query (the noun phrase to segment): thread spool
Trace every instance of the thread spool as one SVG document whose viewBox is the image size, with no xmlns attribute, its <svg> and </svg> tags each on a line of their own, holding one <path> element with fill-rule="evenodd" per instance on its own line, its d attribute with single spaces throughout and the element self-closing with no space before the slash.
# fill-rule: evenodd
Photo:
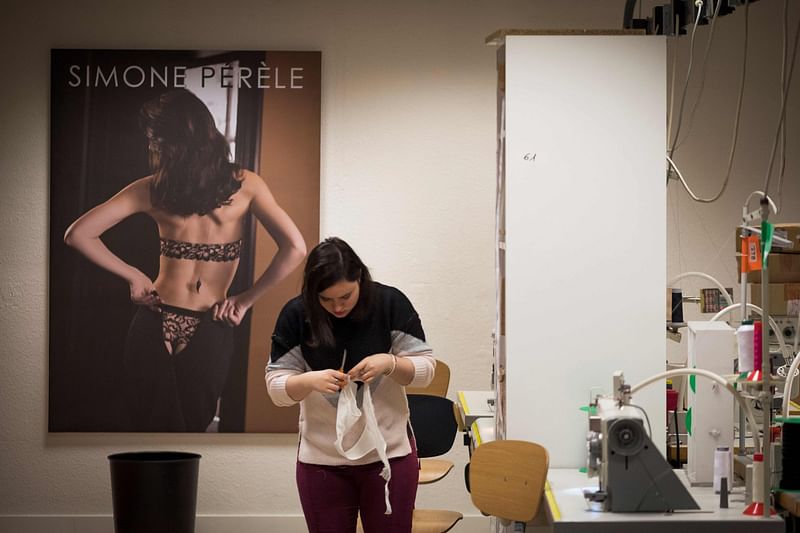
<svg viewBox="0 0 800 533">
<path fill-rule="evenodd" d="M 780 488 L 786 490 L 800 490 L 800 417 L 791 417 L 784 420 L 782 431 L 782 477 L 780 483 Z"/>
<path fill-rule="evenodd" d="M 777 513 L 771 506 L 769 501 L 771 494 L 764 494 L 763 477 L 763 471 L 764 465 L 763 458 L 763 454 L 759 453 L 755 453 L 753 457 L 752 483 L 753 489 L 752 496 L 752 503 L 744 510 L 743 514 L 753 516 L 763 516 L 766 505 L 770 505 L 768 514 L 773 515 Z"/>
<path fill-rule="evenodd" d="M 753 355 L 753 360 L 754 366 L 753 370 L 758 370 L 759 372 L 762 368 L 762 321 L 758 320 L 754 320 Z"/>
<path fill-rule="evenodd" d="M 724 478 L 728 480 L 732 479 L 732 452 L 730 447 L 717 447 L 714 454 L 713 473 L 713 488 L 715 493 L 721 493 L 721 479 Z M 728 489 L 727 482 L 726 484 L 726 492 Z"/>
<path fill-rule="evenodd" d="M 763 454 L 755 452 L 753 460 L 753 502 L 764 503 L 764 499 L 763 474 L 764 463 L 763 462 Z"/>
<path fill-rule="evenodd" d="M 754 483 L 753 476 L 753 463 L 745 465 L 745 490 L 744 495 L 746 504 L 749 505 L 753 502 L 753 487 Z"/>
<path fill-rule="evenodd" d="M 743 514 L 753 516 L 759 516 L 763 514 L 764 504 L 763 475 L 763 454 L 759 453 L 755 453 L 753 457 L 751 478 L 752 482 L 752 501 L 743 512 Z"/>
<path fill-rule="evenodd" d="M 741 326 L 737 329 L 736 333 L 738 349 L 738 368 L 739 372 L 749 372 L 754 370 L 754 338 L 755 328 L 752 320 L 744 320 Z"/>
</svg>

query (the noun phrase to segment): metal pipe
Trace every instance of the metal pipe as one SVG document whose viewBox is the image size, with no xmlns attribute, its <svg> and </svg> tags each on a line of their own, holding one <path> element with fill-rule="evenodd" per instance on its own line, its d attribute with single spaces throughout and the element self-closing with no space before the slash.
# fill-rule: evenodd
<svg viewBox="0 0 800 533">
<path fill-rule="evenodd" d="M 762 309 L 762 337 L 761 341 L 762 365 L 762 390 L 759 396 L 762 400 L 762 418 L 764 443 L 762 450 L 764 460 L 763 477 L 764 498 L 763 515 L 766 519 L 770 517 L 771 501 L 771 429 L 772 394 L 770 385 L 771 365 L 769 346 L 769 291 L 768 252 L 764 238 L 764 232 L 762 229 L 762 274 L 761 283 Z M 769 204 L 765 195 L 761 200 L 761 213 L 762 227 L 768 223 L 769 211 Z M 776 336 L 780 338 L 780 331 L 775 329 Z"/>
</svg>

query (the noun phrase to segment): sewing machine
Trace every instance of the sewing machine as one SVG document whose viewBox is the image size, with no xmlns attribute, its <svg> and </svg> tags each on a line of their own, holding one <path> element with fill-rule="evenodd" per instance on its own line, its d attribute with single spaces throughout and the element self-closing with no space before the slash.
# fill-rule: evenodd
<svg viewBox="0 0 800 533">
<path fill-rule="evenodd" d="M 599 476 L 599 490 L 584 490 L 584 495 L 591 508 L 605 511 L 620 512 L 661 512 L 682 509 L 699 509 L 698 505 L 650 438 L 646 413 L 640 408 L 630 403 L 630 386 L 625 384 L 623 374 L 617 371 L 614 375 L 614 397 L 597 396 L 590 409 L 590 430 L 587 436 L 588 472 L 590 477 Z"/>
</svg>

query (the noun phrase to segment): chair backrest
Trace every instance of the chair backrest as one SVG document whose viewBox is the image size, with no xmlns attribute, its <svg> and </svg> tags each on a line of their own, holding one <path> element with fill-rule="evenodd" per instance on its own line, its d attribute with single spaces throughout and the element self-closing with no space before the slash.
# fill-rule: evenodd
<svg viewBox="0 0 800 533">
<path fill-rule="evenodd" d="M 437 359 L 434 377 L 430 384 L 425 387 L 406 387 L 407 394 L 424 394 L 445 397 L 447 394 L 449 388 L 450 376 L 450 370 L 448 365 L 442 361 Z"/>
<path fill-rule="evenodd" d="M 509 520 L 521 522 L 528 522 L 534 518 L 538 512 L 546 481 L 549 461 L 547 451 L 541 445 L 526 441 L 508 440 L 498 440 L 482 444 L 475 449 L 471 457 L 469 468 L 470 492 L 473 503 L 483 513 Z"/>
<path fill-rule="evenodd" d="M 457 430 L 457 425 L 454 412 L 454 405 L 452 401 L 443 397 L 419 394 L 409 394 L 408 400 L 410 415 L 410 422 L 415 436 L 418 456 L 421 458 L 438 456 L 448 452 L 451 448 L 454 442 Z"/>
</svg>

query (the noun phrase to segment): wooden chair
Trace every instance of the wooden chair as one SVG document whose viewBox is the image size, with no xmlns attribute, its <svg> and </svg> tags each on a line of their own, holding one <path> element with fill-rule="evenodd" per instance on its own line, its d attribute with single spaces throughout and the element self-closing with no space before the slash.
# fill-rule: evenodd
<svg viewBox="0 0 800 533">
<path fill-rule="evenodd" d="M 485 443 L 476 448 L 471 457 L 469 475 L 472 502 L 482 513 L 496 517 L 506 522 L 516 522 L 516 530 L 525 531 L 525 524 L 533 519 L 538 512 L 544 492 L 549 462 L 547 451 L 540 445 L 531 442 L 514 440 L 500 440 Z"/>
<path fill-rule="evenodd" d="M 412 520 L 412 533 L 445 533 L 451 530 L 464 516 L 460 513 L 455 511 L 441 510 L 415 509 Z"/>
<path fill-rule="evenodd" d="M 458 429 L 453 402 L 446 398 L 437 396 L 420 394 L 413 394 L 408 396 L 411 425 L 415 435 L 418 455 L 423 466 L 435 457 L 445 454 L 452 448 Z M 455 524 L 463 518 L 462 514 L 456 511 L 415 509 L 412 527 L 412 533 L 443 533 L 450 530 Z M 439 480 L 452 469 L 452 462 L 446 461 L 448 465 L 443 474 L 434 476 Z M 421 466 L 420 475 L 421 483 L 425 468 Z M 428 483 L 436 480 L 429 478 Z"/>
<path fill-rule="evenodd" d="M 425 387 L 407 387 L 405 392 L 409 395 L 421 394 L 442 397 L 446 397 L 449 388 L 450 374 L 449 366 L 444 362 L 437 359 L 435 374 L 431 383 Z M 441 459 L 429 458 L 420 458 L 420 469 L 419 484 L 429 484 L 437 481 L 445 477 L 452 469 L 454 465 L 451 461 Z"/>
<path fill-rule="evenodd" d="M 406 394 L 425 394 L 443 397 L 446 397 L 449 388 L 450 376 L 450 370 L 448 365 L 444 362 L 437 359 L 434 377 L 431 383 L 425 387 L 406 387 Z"/>
</svg>

